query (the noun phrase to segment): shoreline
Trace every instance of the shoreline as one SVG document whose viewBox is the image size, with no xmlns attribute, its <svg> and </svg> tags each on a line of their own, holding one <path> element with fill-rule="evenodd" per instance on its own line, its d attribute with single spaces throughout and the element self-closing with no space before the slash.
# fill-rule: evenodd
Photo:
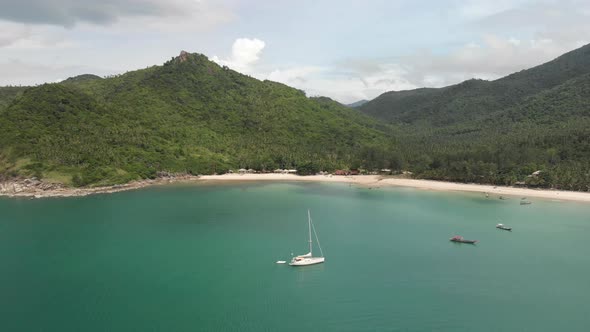
<svg viewBox="0 0 590 332">
<path fill-rule="evenodd" d="M 429 180 L 401 178 L 376 175 L 362 175 L 346 176 L 324 175 L 300 176 L 288 174 L 246 174 L 242 175 L 232 174 L 226 174 L 224 175 L 210 175 L 201 177 L 202 180 L 213 181 L 294 181 L 348 183 L 371 188 L 398 187 L 406 187 L 424 190 L 447 192 L 467 192 L 474 193 L 489 194 L 491 199 L 501 196 L 537 198 L 564 201 L 590 202 L 590 192 L 564 191 L 558 190 L 522 188 L 481 184 L 471 184 Z"/>
<path fill-rule="evenodd" d="M 431 180 L 421 180 L 372 175 L 339 176 L 327 175 L 300 176 L 292 174 L 236 174 L 193 176 L 167 177 L 150 180 L 133 181 L 127 184 L 92 188 L 71 188 L 58 185 L 49 185 L 39 181 L 21 180 L 0 183 L 0 196 L 32 198 L 67 197 L 79 197 L 96 194 L 106 194 L 139 189 L 151 186 L 179 183 L 203 183 L 228 182 L 264 182 L 268 181 L 275 182 L 310 182 L 347 183 L 370 188 L 399 187 L 409 187 L 424 190 L 438 191 L 465 192 L 489 194 L 491 199 L 499 196 L 511 196 L 566 201 L 590 202 L 590 193 L 582 192 L 521 188 L 489 185 L 457 183 Z"/>
<path fill-rule="evenodd" d="M 193 176 L 185 175 L 187 176 L 167 177 L 134 181 L 124 184 L 98 187 L 82 188 L 65 187 L 59 184 L 52 184 L 28 179 L 3 182 L 0 183 L 0 197 L 21 198 L 37 199 L 46 198 L 84 197 L 85 196 L 99 194 L 108 194 L 139 189 L 159 185 L 188 182 L 195 182 L 200 178 L 197 176 Z"/>
</svg>

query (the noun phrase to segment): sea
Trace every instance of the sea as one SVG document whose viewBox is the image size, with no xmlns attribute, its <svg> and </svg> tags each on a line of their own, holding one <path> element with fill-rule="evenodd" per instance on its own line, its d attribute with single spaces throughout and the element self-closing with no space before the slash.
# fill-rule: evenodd
<svg viewBox="0 0 590 332">
<path fill-rule="evenodd" d="M 160 186 L 120 193 L 73 198 L 24 199 L 0 197 L 0 331 L 402 331 L 590 331 L 590 204 L 527 198 L 531 205 L 520 205 L 521 196 L 504 200 L 475 193 L 436 192 L 407 188 L 370 188 L 344 184 L 302 183 L 207 183 L 201 184 Z M 308 209 L 311 214 L 326 263 L 301 268 L 275 262 L 308 252 Z M 455 235 L 479 241 L 476 245 L 451 243 L 448 239 Z M 495 229 L 498 222 L 513 227 L 511 232 Z M 314 238 L 314 256 L 321 253 Z"/>
</svg>

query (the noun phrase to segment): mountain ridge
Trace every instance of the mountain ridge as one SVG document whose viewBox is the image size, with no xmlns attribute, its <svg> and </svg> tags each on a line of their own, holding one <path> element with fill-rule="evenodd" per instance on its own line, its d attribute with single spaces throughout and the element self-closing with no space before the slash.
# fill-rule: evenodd
<svg viewBox="0 0 590 332">
<path fill-rule="evenodd" d="M 212 174 L 242 167 L 264 170 L 291 167 L 314 170 L 348 167 L 363 163 L 363 151 L 392 145 L 374 120 L 327 98 L 307 98 L 304 92 L 273 81 L 260 81 L 209 61 L 205 55 L 184 53 L 163 64 L 103 79 L 76 79 L 28 88 L 0 113 L 0 174 L 7 176 L 31 176 L 83 186 L 122 183 L 137 179 L 154 177 L 160 171 L 196 174 Z"/>
<path fill-rule="evenodd" d="M 435 89 L 428 88 L 397 92 L 388 92 L 362 106 L 358 110 L 394 127 L 404 161 L 409 165 L 416 177 L 449 181 L 487 183 L 506 185 L 516 184 L 561 189 L 590 191 L 590 88 L 590 44 L 541 65 L 509 75 L 494 81 L 470 80 L 451 86 Z"/>
<path fill-rule="evenodd" d="M 341 168 L 390 169 L 394 172 L 411 171 L 414 177 L 449 181 L 497 184 L 590 191 L 590 46 L 584 46 L 547 63 L 494 81 L 470 80 L 444 88 L 428 88 L 386 93 L 358 108 L 347 107 L 326 97 L 307 97 L 303 91 L 275 82 L 257 80 L 210 61 L 205 55 L 184 53 L 160 65 L 102 79 L 91 75 L 82 75 L 61 82 L 26 88 L 0 88 L 0 178 L 35 176 L 46 181 L 78 186 L 108 185 L 155 177 L 160 173 L 203 174 L 221 173 L 242 167 L 268 171 L 277 168 L 296 168 L 304 174 Z"/>
<path fill-rule="evenodd" d="M 543 64 L 511 74 L 493 81 L 472 79 L 453 85 L 440 88 L 423 88 L 398 92 L 394 91 L 385 93 L 358 108 L 362 112 L 375 118 L 389 122 L 413 123 L 415 121 L 426 121 L 421 113 L 425 112 L 432 118 L 427 121 L 432 125 L 446 125 L 462 121 L 463 117 L 470 118 L 502 109 L 522 100 L 526 97 L 558 85 L 578 75 L 590 72 L 590 44 L 571 51 Z"/>
</svg>

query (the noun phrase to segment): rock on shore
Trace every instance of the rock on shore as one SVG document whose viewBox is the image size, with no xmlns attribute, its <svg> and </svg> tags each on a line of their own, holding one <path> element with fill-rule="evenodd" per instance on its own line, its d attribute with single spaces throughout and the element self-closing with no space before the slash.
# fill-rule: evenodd
<svg viewBox="0 0 590 332">
<path fill-rule="evenodd" d="M 111 186 L 95 187 L 79 188 L 67 187 L 59 183 L 54 183 L 44 182 L 36 178 L 13 179 L 6 181 L 0 183 L 0 196 L 40 198 L 47 197 L 67 197 L 84 196 L 94 194 L 107 193 L 111 193 L 141 188 L 151 185 L 197 180 L 200 177 L 189 175 L 179 175 L 167 174 L 155 179 L 150 179 L 135 181 L 125 184 L 119 184 Z"/>
</svg>

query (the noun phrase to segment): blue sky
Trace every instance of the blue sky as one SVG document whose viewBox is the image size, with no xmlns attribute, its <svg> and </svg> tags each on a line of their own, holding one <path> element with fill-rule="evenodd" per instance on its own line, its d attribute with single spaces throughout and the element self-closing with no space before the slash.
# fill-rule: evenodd
<svg viewBox="0 0 590 332">
<path fill-rule="evenodd" d="M 450 85 L 471 78 L 493 79 L 540 64 L 589 42 L 590 30 L 590 2 L 573 0 L 555 1 L 490 1 L 476 0 L 454 1 L 320 1 L 154 0 L 0 0 L 0 85 L 52 82 L 83 73 L 110 75 L 163 63 L 183 50 L 202 53 L 215 61 L 257 78 L 275 80 L 305 90 L 309 96 L 326 95 L 344 103 L 373 98 L 386 91 Z"/>
</svg>

